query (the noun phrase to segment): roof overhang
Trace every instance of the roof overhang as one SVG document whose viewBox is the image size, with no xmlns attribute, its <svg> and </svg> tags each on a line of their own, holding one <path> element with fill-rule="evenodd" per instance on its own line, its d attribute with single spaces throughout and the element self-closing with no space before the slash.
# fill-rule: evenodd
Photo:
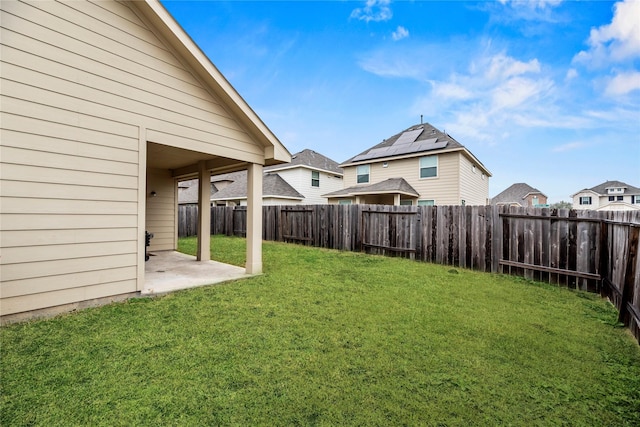
<svg viewBox="0 0 640 427">
<path fill-rule="evenodd" d="M 298 164 L 292 165 L 284 163 L 286 164 L 279 165 L 275 167 L 270 168 L 264 172 L 276 172 L 298 168 L 310 169 L 309 170 L 322 172 L 333 175 L 342 177 L 343 173 L 307 165 Z"/>
<path fill-rule="evenodd" d="M 456 147 L 454 148 L 424 151 L 415 153 L 410 153 L 397 156 L 390 156 L 356 161 L 346 162 L 339 165 L 342 168 L 361 165 L 407 159 L 413 158 L 457 152 L 461 152 L 481 169 L 483 173 L 489 177 L 493 176 L 484 165 L 468 150 L 464 147 Z"/>
<path fill-rule="evenodd" d="M 548 197 L 545 194 L 539 191 L 533 191 L 525 194 L 522 198 L 522 199 L 526 199 L 527 197 L 531 195 L 537 195 L 535 194 L 543 195 L 541 196 Z"/>
<path fill-rule="evenodd" d="M 290 153 L 228 81 L 158 0 L 130 1 L 131 3 L 160 33 L 166 43 L 170 45 L 195 72 L 209 90 L 222 100 L 223 104 L 244 127 L 253 138 L 264 147 L 264 165 L 271 165 L 290 162 L 292 157 Z"/>
<path fill-rule="evenodd" d="M 590 189 L 584 189 L 570 196 L 572 197 L 572 198 L 580 194 L 589 193 L 598 196 L 600 196 L 600 194 Z"/>
</svg>

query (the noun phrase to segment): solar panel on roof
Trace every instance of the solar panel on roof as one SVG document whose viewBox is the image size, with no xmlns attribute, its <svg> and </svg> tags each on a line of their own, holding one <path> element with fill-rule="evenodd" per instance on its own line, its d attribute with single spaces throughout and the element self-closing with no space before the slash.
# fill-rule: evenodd
<svg viewBox="0 0 640 427">
<path fill-rule="evenodd" d="M 360 161 L 384 157 L 427 151 L 444 148 L 447 145 L 448 141 L 443 141 L 437 142 L 437 137 L 411 143 L 403 143 L 399 145 L 397 141 L 392 146 L 386 147 L 374 148 L 365 153 L 359 155 L 353 158 L 353 161 Z M 399 139 L 403 137 L 408 132 L 405 132 Z M 422 131 L 422 128 L 417 130 Z"/>
<path fill-rule="evenodd" d="M 408 144 L 413 143 L 423 131 L 424 129 L 422 128 L 404 132 L 394 143 L 393 146 Z"/>
<path fill-rule="evenodd" d="M 446 146 L 448 141 L 432 142 L 429 140 L 425 141 L 424 141 L 417 143 L 416 150 L 417 151 L 422 151 L 433 150 L 443 148 Z"/>
</svg>

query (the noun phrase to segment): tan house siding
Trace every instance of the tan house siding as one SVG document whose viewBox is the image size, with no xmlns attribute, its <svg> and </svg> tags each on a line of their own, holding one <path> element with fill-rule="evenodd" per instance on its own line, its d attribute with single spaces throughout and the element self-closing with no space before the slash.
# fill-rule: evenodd
<svg viewBox="0 0 640 427">
<path fill-rule="evenodd" d="M 146 212 L 146 230 L 155 236 L 151 239 L 149 250 L 171 250 L 175 249 L 176 245 L 175 241 L 177 232 L 175 218 L 176 203 L 175 194 L 176 182 L 172 177 L 170 171 L 162 169 L 148 169 L 147 173 Z M 154 192 L 155 196 L 150 193 Z"/>
<path fill-rule="evenodd" d="M 406 180 L 420 195 L 419 200 L 429 200 L 433 199 L 437 205 L 448 205 L 459 204 L 458 196 L 459 192 L 458 159 L 458 152 L 438 154 L 438 166 L 437 177 L 420 179 L 419 176 L 419 157 L 412 159 L 414 168 L 414 176 L 419 178 L 413 181 Z"/>
<path fill-rule="evenodd" d="M 420 157 L 416 157 L 389 161 L 386 168 L 383 161 L 370 163 L 370 183 L 380 182 L 390 178 L 404 178 L 420 195 L 420 200 L 433 199 L 439 205 L 459 204 L 458 197 L 458 152 L 438 154 L 438 173 L 437 177 L 420 179 Z M 344 187 L 356 186 L 357 174 L 357 166 L 349 166 L 344 169 Z"/>
<path fill-rule="evenodd" d="M 17 98 L 28 97 L 42 100 L 43 105 L 73 111 L 81 111 L 88 116 L 106 118 L 117 122 L 143 124 L 148 130 L 149 140 L 156 142 L 206 153 L 219 154 L 221 149 L 226 149 L 236 157 L 243 154 L 247 161 L 263 162 L 262 147 L 256 146 L 251 137 L 225 109 L 214 95 L 206 90 L 198 78 L 189 72 L 176 56 L 126 3 L 110 2 L 91 3 L 87 2 L 37 2 L 28 4 L 16 1 L 3 2 L 3 49 L 3 77 L 8 80 L 3 86 L 3 93 Z M 123 27 L 113 26 L 113 19 L 129 23 Z"/>
<path fill-rule="evenodd" d="M 488 178 L 478 164 L 472 161 L 461 153 L 459 154 L 460 188 L 459 202 L 464 199 L 466 205 L 486 205 L 489 191 Z"/>
<path fill-rule="evenodd" d="M 136 291 L 137 237 L 137 128 L 113 122 L 109 124 L 112 133 L 107 136 L 113 146 L 107 147 L 95 143 L 101 141 L 99 127 L 108 125 L 103 121 L 87 118 L 82 129 L 65 124 L 79 121 L 81 115 L 60 111 L 54 118 L 60 122 L 54 122 L 46 109 L 36 104 L 32 109 L 26 108 L 28 101 L 3 96 L 3 104 L 0 155 L 0 208 L 2 212 L 0 248 L 0 295 L 0 312 L 4 315 L 52 305 Z M 20 132 L 27 128 L 30 133 Z"/>
<path fill-rule="evenodd" d="M 122 2 L 43 2 L 1 1 L 0 6 L 0 50 L 2 86 L 0 202 L 1 206 L 0 311 L 3 315 L 138 291 L 143 259 L 140 240 L 146 201 L 141 190 L 145 140 L 247 162 L 264 163 L 265 150 L 203 82 L 135 8 L 141 7 Z M 175 192 L 166 191 L 172 178 L 151 174 L 158 195 L 148 207 L 159 210 L 146 219 L 155 236 L 152 249 L 174 249 L 175 238 Z"/>
</svg>

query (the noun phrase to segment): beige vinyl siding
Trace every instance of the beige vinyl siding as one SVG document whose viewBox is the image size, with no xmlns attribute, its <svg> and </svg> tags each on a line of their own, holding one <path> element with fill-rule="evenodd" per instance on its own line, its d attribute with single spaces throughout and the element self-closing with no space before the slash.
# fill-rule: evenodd
<svg viewBox="0 0 640 427">
<path fill-rule="evenodd" d="M 297 167 L 278 171 L 276 173 L 306 198 L 301 201 L 295 203 L 308 204 L 323 204 L 327 203 L 327 198 L 321 195 L 342 189 L 342 179 L 333 174 L 318 170 L 320 183 L 319 187 L 313 187 L 311 183 L 313 169 L 302 167 Z"/>
<path fill-rule="evenodd" d="M 264 154 L 247 133 L 222 105 L 180 61 L 126 4 L 111 2 L 90 3 L 86 2 L 37 2 L 28 4 L 21 2 L 3 2 L 3 51 L 3 94 L 17 98 L 30 98 L 50 107 L 82 112 L 86 115 L 120 122 L 141 124 L 147 128 L 150 134 L 169 135 L 161 143 L 218 155 L 221 148 L 227 148 L 240 160 L 263 162 Z M 128 23 L 125 29 L 113 25 L 124 19 Z"/>
<path fill-rule="evenodd" d="M 138 291 L 143 261 L 140 243 L 142 224 L 138 219 L 146 204 L 140 185 L 144 148 L 140 143 L 155 137 L 161 143 L 213 155 L 227 154 L 231 158 L 261 164 L 264 160 L 263 150 L 221 102 L 185 65 L 180 57 L 138 14 L 130 4 L 118 2 L 42 2 L 2 1 L 0 22 L 2 97 L 0 164 L 0 297 L 0 313 L 4 315 Z M 152 248 L 173 250 L 175 243 L 175 191 L 165 191 L 174 181 L 164 176 L 156 190 L 159 195 L 147 208 L 148 226 L 155 235 Z"/>
<path fill-rule="evenodd" d="M 150 250 L 174 250 L 176 247 L 175 242 L 176 234 L 175 223 L 177 202 L 175 198 L 176 188 L 176 182 L 172 177 L 170 171 L 158 169 L 149 169 L 147 172 L 146 231 L 155 234 L 150 243 Z M 152 191 L 156 191 L 156 197 L 150 196 Z"/>
<path fill-rule="evenodd" d="M 489 177 L 485 175 L 484 181 L 482 178 L 482 174 L 484 173 L 478 165 L 474 163 L 461 153 L 459 154 L 460 184 L 460 199 L 465 201 L 466 205 L 486 205 L 489 195 Z M 474 164 L 476 167 L 474 173 L 473 169 Z"/>
<path fill-rule="evenodd" d="M 459 204 L 458 152 L 437 154 L 438 160 L 438 168 L 437 177 L 420 179 L 420 157 L 415 157 L 388 161 L 388 165 L 385 169 L 382 162 L 371 163 L 369 184 L 380 182 L 390 178 L 404 178 L 420 195 L 420 199 L 434 199 L 438 205 Z M 345 187 L 356 186 L 356 172 L 357 166 L 345 167 L 344 174 Z"/>
<path fill-rule="evenodd" d="M 436 205 L 455 205 L 460 204 L 459 195 L 459 185 L 458 152 L 444 153 L 438 155 L 438 169 L 436 178 L 419 178 L 419 158 L 414 159 L 416 171 L 414 176 L 418 177 L 413 181 L 408 181 L 420 195 L 420 200 L 435 200 Z"/>
</svg>

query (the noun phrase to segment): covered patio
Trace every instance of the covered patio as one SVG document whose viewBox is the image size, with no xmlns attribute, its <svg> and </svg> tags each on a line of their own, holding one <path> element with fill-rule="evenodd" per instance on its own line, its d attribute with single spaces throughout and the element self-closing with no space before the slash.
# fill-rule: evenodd
<svg viewBox="0 0 640 427">
<path fill-rule="evenodd" d="M 145 262 L 145 280 L 141 295 L 146 296 L 160 295 L 175 291 L 225 282 L 255 276 L 246 272 L 244 268 L 213 261 L 199 261 L 193 256 L 174 251 L 159 251 L 150 253 L 149 261 Z"/>
</svg>

